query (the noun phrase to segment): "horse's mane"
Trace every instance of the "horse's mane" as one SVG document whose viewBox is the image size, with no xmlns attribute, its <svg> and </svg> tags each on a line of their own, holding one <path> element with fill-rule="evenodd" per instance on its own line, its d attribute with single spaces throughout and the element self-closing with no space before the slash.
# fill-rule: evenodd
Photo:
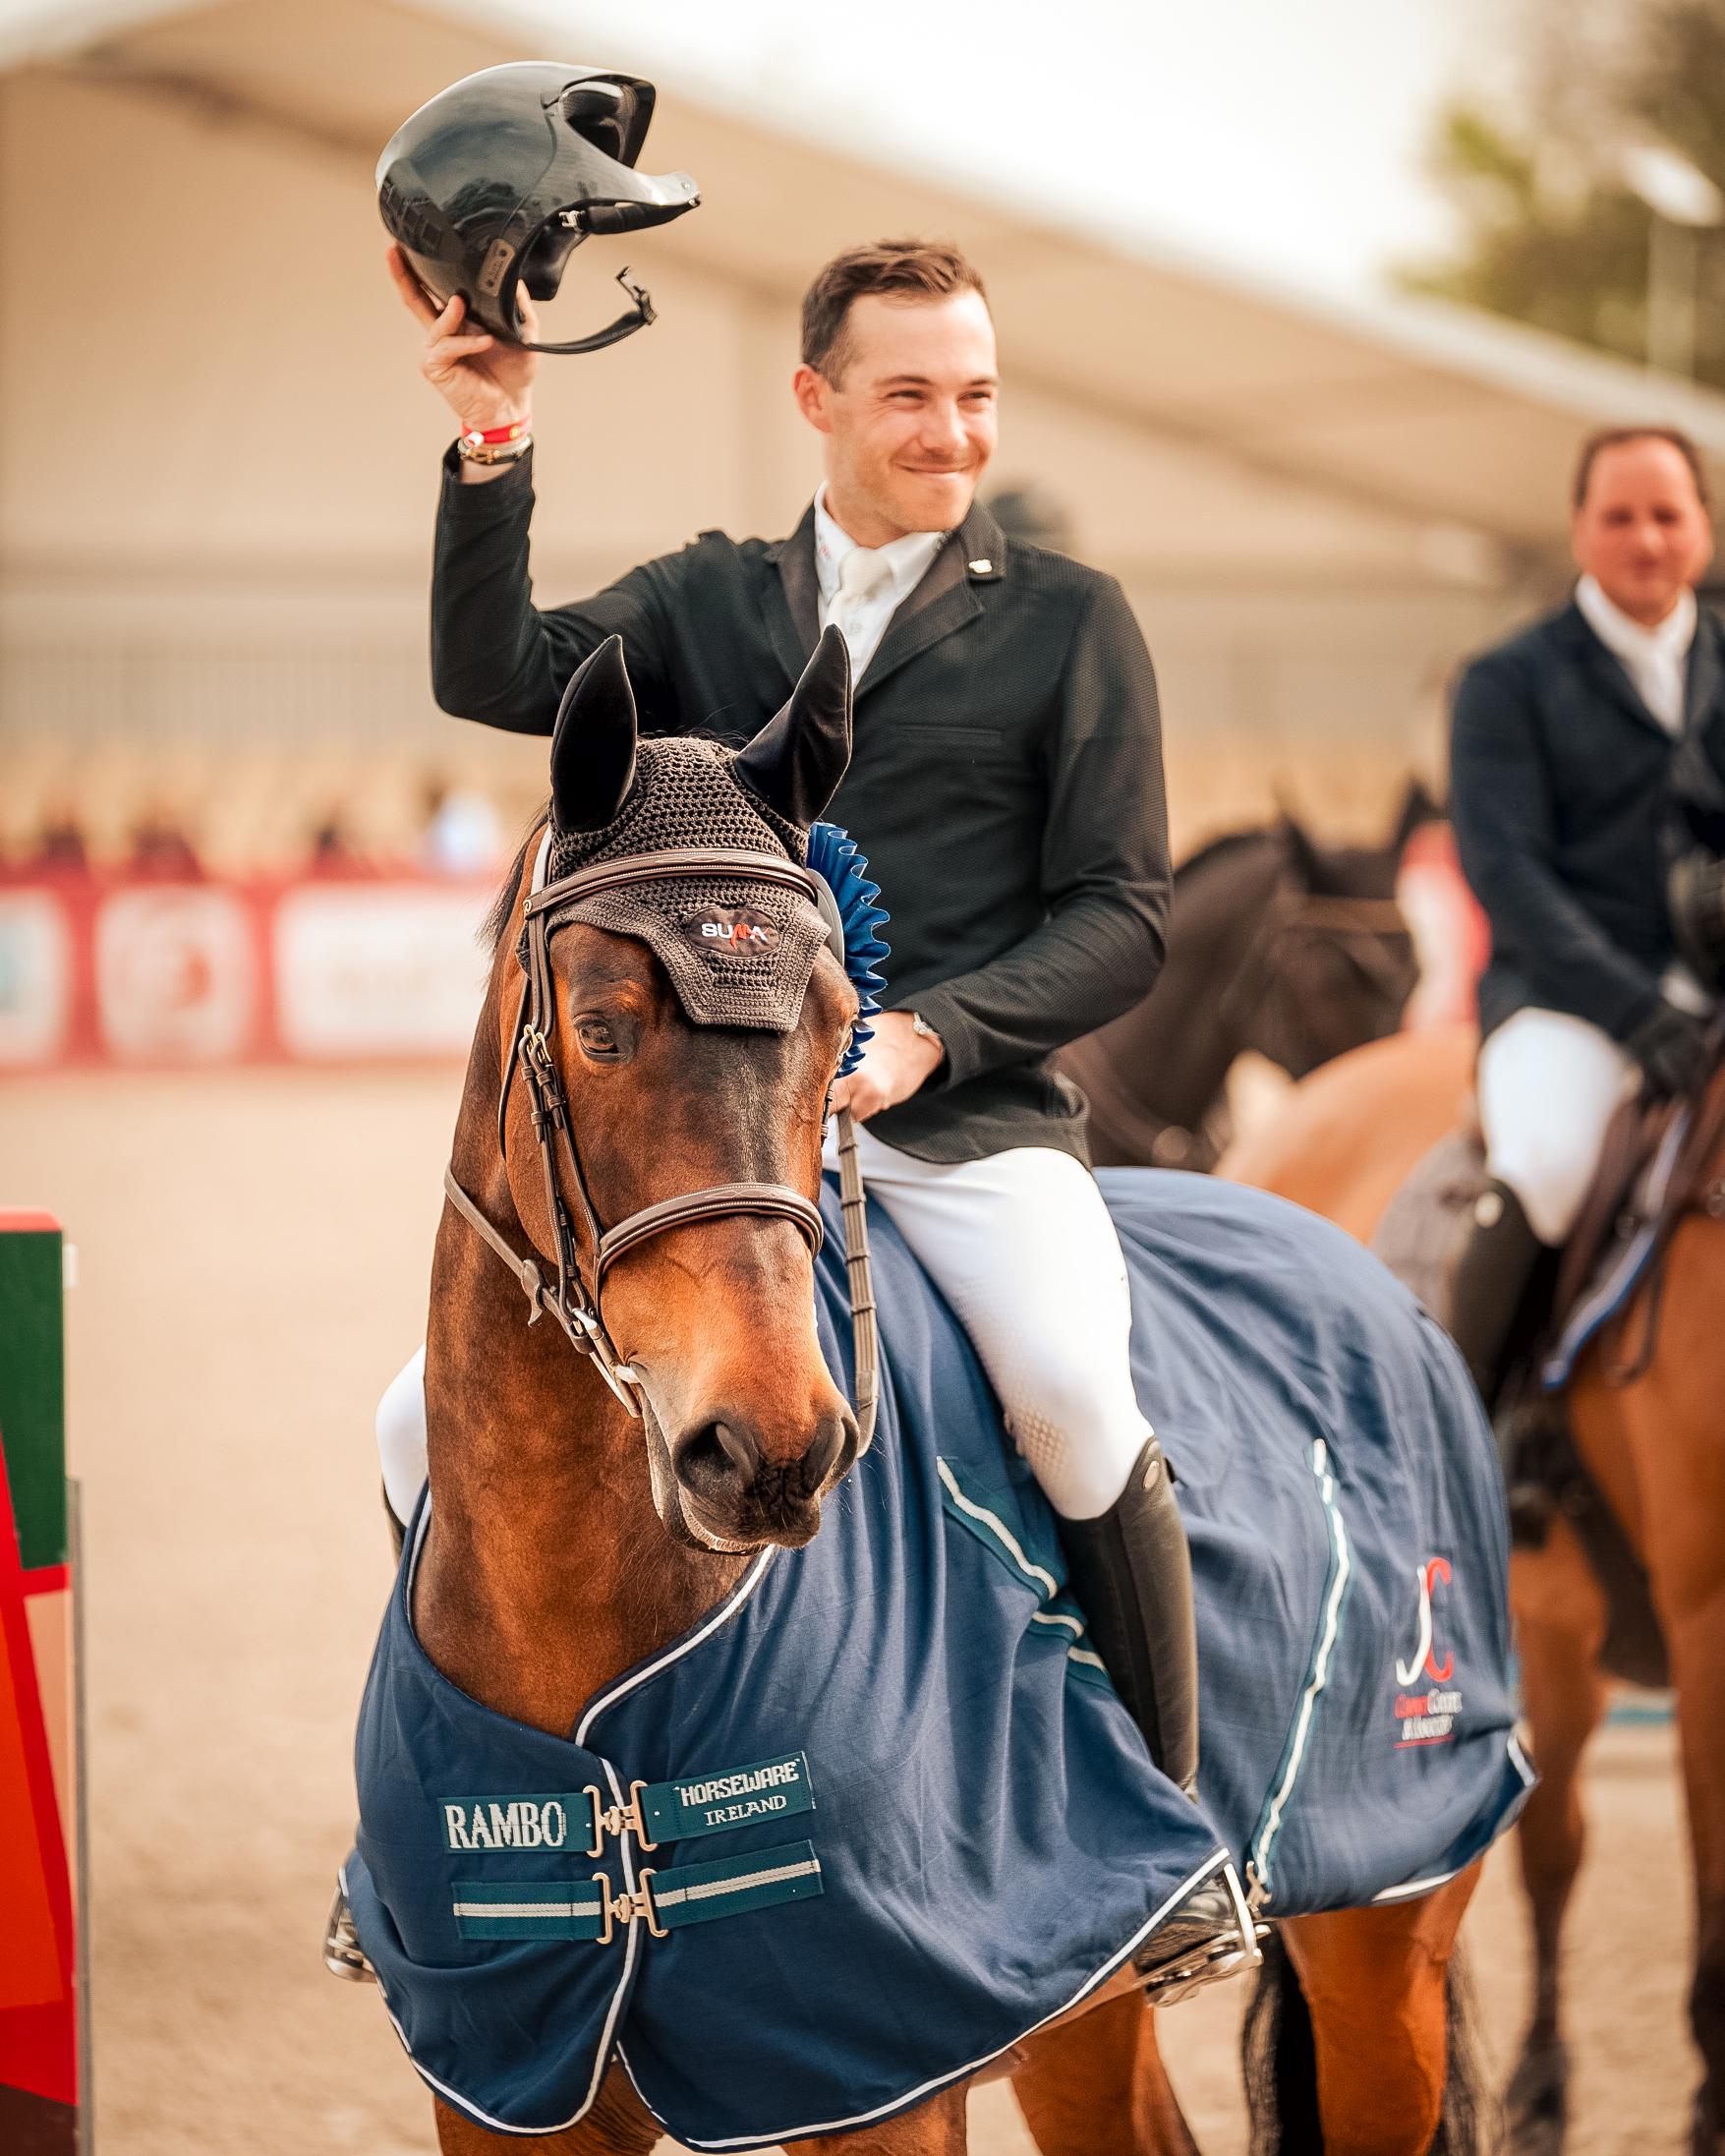
<svg viewBox="0 0 1725 2156">
<path fill-rule="evenodd" d="M 536 812 L 497 893 L 482 923 L 479 935 L 483 948 L 493 957 L 510 920 L 530 851 L 543 830 L 549 807 Z"/>
<path fill-rule="evenodd" d="M 1221 835 L 1207 842 L 1196 850 L 1183 858 L 1173 870 L 1176 885 L 1191 874 L 1210 866 L 1219 860 L 1273 840 L 1276 834 L 1272 828 L 1257 827 Z"/>
</svg>

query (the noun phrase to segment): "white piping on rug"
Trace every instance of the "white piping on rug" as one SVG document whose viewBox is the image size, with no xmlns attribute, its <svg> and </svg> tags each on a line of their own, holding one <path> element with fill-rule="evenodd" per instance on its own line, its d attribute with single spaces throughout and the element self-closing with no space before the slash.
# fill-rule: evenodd
<svg viewBox="0 0 1725 2156">
<path fill-rule="evenodd" d="M 966 2064 L 937 2076 L 862 2114 L 819 2124 L 791 2126 L 714 2141 L 679 2135 L 687 2147 L 703 2150 L 769 2149 L 786 2141 L 872 2125 L 902 2110 L 957 2080 L 974 2073 L 1078 2005 L 1121 1965 L 1198 1885 L 1231 1860 L 1228 1849 L 1220 1848 L 1181 1883 L 1128 1940 L 1064 2003 L 1007 2042 Z M 650 2112 L 669 2131 L 675 2130 L 656 2112 L 643 2094 L 622 2043 L 615 2048 L 630 2080 Z"/>
<path fill-rule="evenodd" d="M 596 1718 L 657 1673 L 686 1656 L 730 1620 L 751 1597 L 776 1553 L 776 1545 L 767 1545 L 727 1599 L 698 1628 L 596 1697 L 584 1711 L 574 1730 L 573 1743 L 585 1747 L 588 1733 Z M 621 1789 L 617 1791 L 617 1803 L 622 1803 Z"/>
<path fill-rule="evenodd" d="M 1029 1579 L 1043 1586 L 1051 1597 L 1059 1593 L 1059 1584 L 1049 1572 L 1031 1561 L 1014 1536 L 998 1515 L 973 1501 L 965 1495 L 945 1459 L 937 1455 L 937 1471 L 944 1486 L 957 1506 L 967 1515 L 987 1527 L 995 1536 Z"/>
<path fill-rule="evenodd" d="M 1258 1887 L 1268 1889 L 1270 1852 L 1302 1764 L 1317 1700 L 1328 1683 L 1330 1659 L 1339 1633 L 1341 1605 L 1352 1567 L 1345 1524 L 1335 1497 L 1335 1479 L 1329 1468 L 1327 1447 L 1323 1439 L 1315 1439 L 1310 1462 L 1331 1528 L 1333 1567 L 1322 1631 L 1296 1718 L 1283 1778 L 1254 1836 L 1250 1854 L 1252 1876 Z"/>
<path fill-rule="evenodd" d="M 1372 1905 L 1415 1898 L 1448 1883 L 1466 1869 L 1465 1864 L 1437 1875 L 1431 1875 L 1384 1889 L 1372 1897 Z M 1537 1779 L 1537 1774 L 1513 1730 L 1505 1741 L 1507 1754 L 1527 1787 L 1533 1786 Z"/>
</svg>

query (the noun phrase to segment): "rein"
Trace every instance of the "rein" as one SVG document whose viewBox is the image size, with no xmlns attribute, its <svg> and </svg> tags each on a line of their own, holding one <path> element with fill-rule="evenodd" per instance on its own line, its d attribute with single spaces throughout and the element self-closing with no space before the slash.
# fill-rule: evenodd
<svg viewBox="0 0 1725 2156">
<path fill-rule="evenodd" d="M 1628 1358 L 1605 1365 L 1605 1380 L 1614 1387 L 1625 1387 L 1646 1374 L 1657 1353 L 1668 1260 L 1678 1227 L 1691 1216 L 1725 1220 L 1725 1173 L 1708 1174 L 1725 1134 L 1725 1087 L 1721 1087 L 1704 1103 L 1672 1170 L 1668 1190 L 1672 1195 L 1655 1228 L 1655 1238 L 1640 1295 L 1631 1299 L 1617 1324 L 1617 1339 L 1622 1343 L 1638 1305 L 1643 1312 L 1639 1347 Z M 1714 1028 L 1715 1057 L 1725 1047 L 1725 1031 Z"/>
<path fill-rule="evenodd" d="M 644 1396 L 638 1375 L 618 1354 L 603 1320 L 601 1302 L 605 1272 L 625 1253 L 679 1225 L 743 1215 L 789 1219 L 818 1256 L 825 1235 L 818 1207 L 788 1185 L 749 1182 L 712 1186 L 644 1206 L 607 1229 L 601 1228 L 583 1174 L 570 1104 L 549 1046 L 555 1030 L 555 1000 L 548 953 L 550 913 L 574 902 L 637 883 L 716 875 L 773 885 L 809 898 L 836 935 L 843 937 L 835 906 L 821 879 L 798 864 L 756 852 L 718 848 L 674 848 L 610 859 L 542 885 L 550 838 L 548 829 L 540 848 L 524 912 L 527 943 L 526 974 L 514 1030 L 514 1051 L 503 1072 L 496 1119 L 501 1144 L 509 1085 L 518 1067 L 528 1094 L 555 1246 L 556 1279 L 548 1283 L 536 1254 L 516 1252 L 446 1166 L 444 1193 L 456 1210 L 513 1274 L 530 1304 L 530 1325 L 548 1312 L 632 1417 L 644 1420 Z M 878 1404 L 879 1343 L 855 1127 L 847 1110 L 838 1111 L 840 1195 L 853 1328 L 858 1457 L 871 1442 Z M 591 1287 L 583 1276 L 575 1223 L 563 1195 L 567 1187 L 593 1251 Z"/>
</svg>

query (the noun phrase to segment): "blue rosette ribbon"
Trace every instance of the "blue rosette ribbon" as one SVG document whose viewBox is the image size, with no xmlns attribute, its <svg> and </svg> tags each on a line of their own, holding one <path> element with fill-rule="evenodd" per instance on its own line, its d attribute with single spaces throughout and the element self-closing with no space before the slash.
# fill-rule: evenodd
<svg viewBox="0 0 1725 2156">
<path fill-rule="evenodd" d="M 810 828 L 806 866 L 826 882 L 834 896 L 844 932 L 846 972 L 860 998 L 859 1014 L 837 1075 L 844 1077 L 854 1071 L 873 1032 L 867 1020 L 881 1011 L 880 997 L 887 984 L 879 965 L 890 956 L 890 948 L 878 932 L 891 916 L 877 903 L 881 891 L 867 876 L 867 861 L 842 827 L 819 821 Z"/>
</svg>

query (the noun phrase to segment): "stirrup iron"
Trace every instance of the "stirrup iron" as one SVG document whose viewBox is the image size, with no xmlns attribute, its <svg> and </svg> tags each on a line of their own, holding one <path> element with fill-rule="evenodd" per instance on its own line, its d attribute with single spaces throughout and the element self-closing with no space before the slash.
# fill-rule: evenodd
<svg viewBox="0 0 1725 2156">
<path fill-rule="evenodd" d="M 324 1967 L 334 1976 L 355 1983 L 377 1983 L 376 1975 L 360 1944 L 344 1889 L 338 1883 L 326 1923 L 322 1948 Z"/>
<path fill-rule="evenodd" d="M 1166 1962 L 1137 1967 L 1147 2005 L 1160 2008 L 1178 2005 L 1201 1990 L 1262 1963 L 1259 1940 L 1267 1935 L 1268 1926 L 1255 1918 L 1231 1860 L 1202 1884 L 1165 1921 L 1165 1926 L 1179 1925 L 1184 1910 L 1210 1888 L 1221 1886 L 1230 1903 L 1230 1923 L 1179 1952 Z M 1143 1951 L 1153 1955 L 1157 1934 L 1153 1932 Z"/>
</svg>

